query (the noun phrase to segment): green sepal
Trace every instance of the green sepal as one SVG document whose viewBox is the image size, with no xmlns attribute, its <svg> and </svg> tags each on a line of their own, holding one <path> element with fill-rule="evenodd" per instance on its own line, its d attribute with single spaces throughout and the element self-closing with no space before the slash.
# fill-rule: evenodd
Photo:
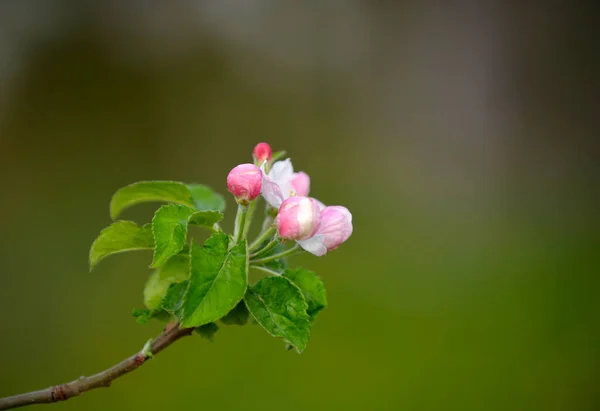
<svg viewBox="0 0 600 411">
<path fill-rule="evenodd" d="M 273 162 L 273 163 L 282 159 L 287 155 L 286 151 L 278 151 L 274 153 L 273 152 L 271 162 Z"/>
</svg>

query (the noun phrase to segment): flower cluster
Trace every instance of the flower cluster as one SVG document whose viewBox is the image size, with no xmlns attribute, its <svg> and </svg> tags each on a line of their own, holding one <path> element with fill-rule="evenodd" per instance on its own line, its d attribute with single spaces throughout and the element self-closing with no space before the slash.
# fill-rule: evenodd
<svg viewBox="0 0 600 411">
<path fill-rule="evenodd" d="M 255 164 L 241 164 L 232 169 L 227 178 L 228 188 L 241 206 L 248 206 L 261 194 L 269 208 L 276 212 L 274 224 L 279 239 L 296 241 L 303 249 L 317 256 L 321 256 L 336 248 L 349 238 L 353 230 L 351 213 L 344 206 L 327 206 L 308 195 L 310 191 L 310 178 L 305 172 L 294 172 L 290 158 L 273 162 L 274 157 L 270 146 L 265 142 L 257 144 L 253 152 Z"/>
<path fill-rule="evenodd" d="M 121 188 L 113 195 L 110 205 L 112 224 L 101 231 L 89 250 L 90 268 L 109 255 L 135 250 L 152 249 L 151 274 L 143 291 L 145 308 L 132 311 L 137 321 L 142 324 L 154 319 L 176 324 L 167 334 L 176 336 L 194 330 L 210 340 L 220 325 L 245 325 L 251 318 L 271 335 L 283 338 L 287 345 L 300 353 L 305 349 L 315 317 L 327 304 L 325 285 L 317 273 L 302 267 L 290 268 L 286 257 L 307 251 L 319 257 L 338 247 L 349 238 L 353 230 L 351 213 L 343 206 L 328 206 L 310 196 L 311 180 L 308 174 L 295 170 L 284 152 L 273 153 L 268 143 L 260 143 L 252 150 L 253 162 L 237 165 L 227 175 L 227 187 L 238 203 L 233 233 L 224 232 L 220 224 L 224 217 L 225 197 L 202 184 L 188 184 L 176 181 L 140 181 Z M 120 214 L 131 206 L 157 200 L 164 203 L 156 210 L 150 224 L 139 225 L 132 221 L 118 220 Z M 253 221 L 263 197 L 265 205 L 261 229 L 256 237 L 249 241 Z M 202 245 L 188 235 L 189 226 L 209 230 L 211 234 Z M 251 283 L 250 270 L 270 274 Z"/>
</svg>

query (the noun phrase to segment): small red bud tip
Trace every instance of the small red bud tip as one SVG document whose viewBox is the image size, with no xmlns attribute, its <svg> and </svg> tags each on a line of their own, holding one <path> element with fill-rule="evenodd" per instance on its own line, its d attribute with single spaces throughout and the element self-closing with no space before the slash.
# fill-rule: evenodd
<svg viewBox="0 0 600 411">
<path fill-rule="evenodd" d="M 272 158 L 272 152 L 271 148 L 269 144 L 265 142 L 261 142 L 255 146 L 254 151 L 253 149 L 253 154 L 258 163 L 258 164 L 262 164 L 265 160 L 270 161 Z"/>
</svg>

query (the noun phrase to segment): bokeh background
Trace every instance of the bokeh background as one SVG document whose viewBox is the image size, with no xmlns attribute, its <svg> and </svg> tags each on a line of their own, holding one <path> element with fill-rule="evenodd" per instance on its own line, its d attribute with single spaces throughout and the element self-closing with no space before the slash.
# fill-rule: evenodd
<svg viewBox="0 0 600 411">
<path fill-rule="evenodd" d="M 222 327 L 213 344 L 196 337 L 180 341 L 141 369 L 115 382 L 109 390 L 96 390 L 51 408 L 59 410 L 162 410 L 169 409 L 276 410 L 597 410 L 600 406 L 600 243 L 598 233 L 598 72 L 598 10 L 582 2 L 505 2 L 500 0 L 443 2 L 334 0 L 321 2 L 252 1 L 125 1 L 9 0 L 0 2 L 0 307 L 0 396 L 43 388 L 101 370 L 140 349 L 146 340 L 161 330 L 158 322 L 140 326 L 132 319 L 131 308 L 142 307 L 142 288 L 149 274 L 150 253 L 130 253 L 109 258 L 90 274 L 87 263 L 88 248 L 99 231 L 110 223 L 107 203 L 115 189 L 138 180 L 165 179 L 207 183 L 226 194 L 225 176 L 235 164 L 248 161 L 253 145 L 262 140 L 290 153 L 296 167 L 312 175 L 312 194 L 327 204 L 344 204 L 353 212 L 355 233 L 343 247 L 324 258 L 301 256 L 292 261 L 315 269 L 327 284 L 330 307 L 318 317 L 306 352 L 299 356 L 257 327 Z M 152 216 L 152 205 L 129 210 L 124 217 L 144 223 Z M 232 227 L 231 212 L 224 226 Z"/>
</svg>

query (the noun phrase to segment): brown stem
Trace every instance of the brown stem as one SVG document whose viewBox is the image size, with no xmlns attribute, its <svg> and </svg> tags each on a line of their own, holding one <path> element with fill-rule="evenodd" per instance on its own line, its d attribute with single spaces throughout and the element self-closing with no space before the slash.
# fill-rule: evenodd
<svg viewBox="0 0 600 411">
<path fill-rule="evenodd" d="M 150 346 L 148 352 L 144 349 L 110 368 L 89 377 L 81 377 L 71 382 L 41 390 L 3 398 L 0 398 L 0 410 L 15 408 L 29 405 L 62 401 L 79 395 L 92 389 L 103 387 L 109 387 L 113 380 L 136 369 L 148 360 L 153 355 L 158 353 L 179 339 L 192 333 L 193 328 L 181 329 L 177 325 L 168 328 L 153 341 Z"/>
</svg>

